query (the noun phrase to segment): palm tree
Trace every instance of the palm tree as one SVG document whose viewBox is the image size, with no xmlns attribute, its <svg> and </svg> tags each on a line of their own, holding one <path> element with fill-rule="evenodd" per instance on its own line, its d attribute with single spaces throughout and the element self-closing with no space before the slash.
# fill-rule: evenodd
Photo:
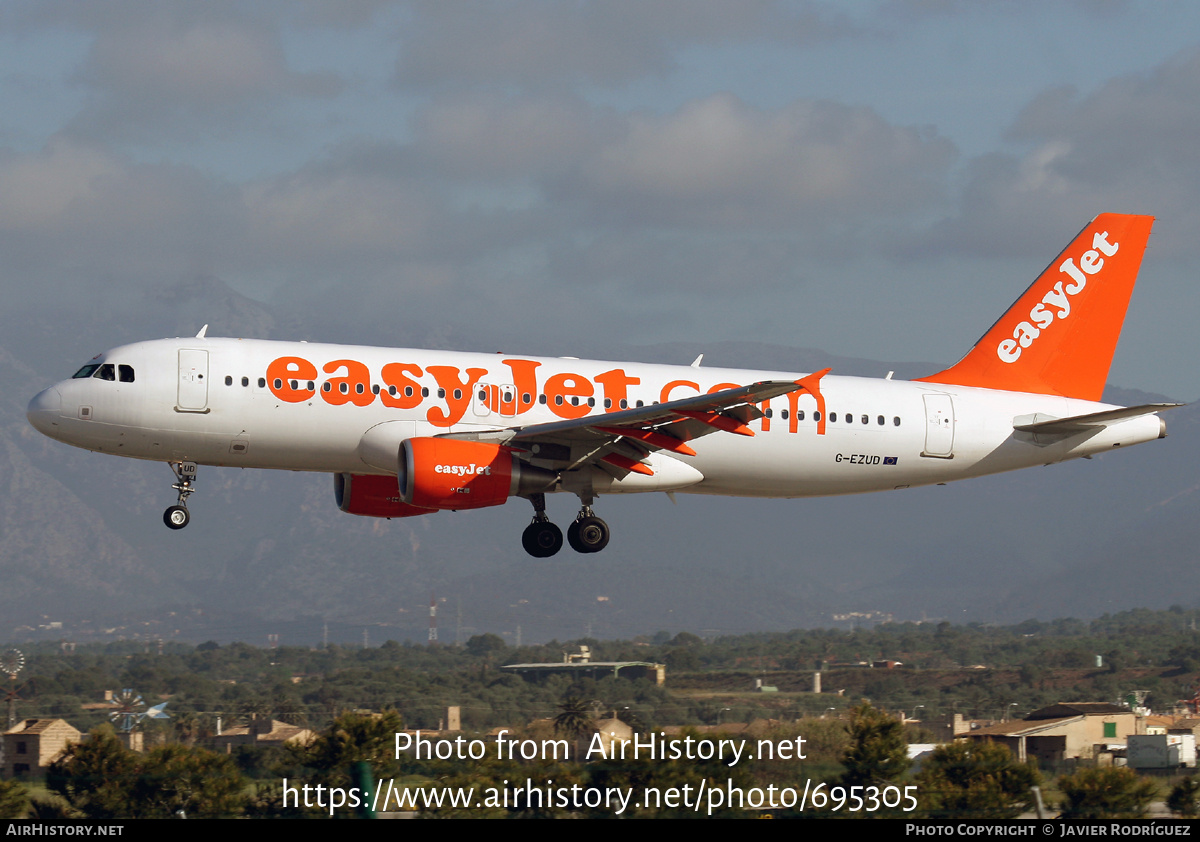
<svg viewBox="0 0 1200 842">
<path fill-rule="evenodd" d="M 199 716 L 193 711 L 184 711 L 175 714 L 171 724 L 177 742 L 186 745 L 194 745 L 201 732 L 201 724 Z"/>
<path fill-rule="evenodd" d="M 555 732 L 564 734 L 575 740 L 594 731 L 593 721 L 588 710 L 588 703 L 580 697 L 566 697 L 558 706 L 560 713 L 555 717 L 554 724 Z"/>
</svg>

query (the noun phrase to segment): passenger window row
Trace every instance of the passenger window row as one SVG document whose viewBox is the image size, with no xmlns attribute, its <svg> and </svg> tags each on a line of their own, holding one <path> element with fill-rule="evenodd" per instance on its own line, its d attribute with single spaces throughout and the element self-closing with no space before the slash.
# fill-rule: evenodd
<svg viewBox="0 0 1200 842">
<path fill-rule="evenodd" d="M 314 381 L 300 381 L 292 379 L 288 381 L 290 388 L 296 390 L 303 388 L 309 391 L 315 391 L 317 387 Z M 534 399 L 530 393 L 522 393 L 521 400 L 524 405 L 531 405 Z M 334 388 L 331 382 L 325 381 L 320 387 L 323 392 L 331 392 Z M 338 387 L 342 394 L 350 394 L 350 385 L 343 382 Z M 356 394 L 364 394 L 366 390 L 364 384 L 355 384 L 354 390 Z M 414 392 L 413 386 L 404 386 L 404 397 L 412 397 Z M 388 395 L 395 397 L 399 392 L 396 386 L 387 386 Z M 544 406 L 549 402 L 546 394 L 538 394 L 538 402 Z M 477 393 L 478 399 L 482 402 L 487 400 L 487 390 L 481 390 Z M 561 406 L 565 403 L 563 395 L 556 395 L 554 399 L 555 405 Z M 630 402 L 626 399 L 620 399 L 619 409 L 629 409 Z M 455 400 L 461 400 L 463 396 L 462 389 L 454 389 L 453 396 Z M 381 394 L 381 387 L 377 384 L 373 384 L 370 391 L 375 395 Z M 438 388 L 436 392 L 438 399 L 446 398 L 446 389 Z M 422 398 L 430 397 L 430 390 L 427 386 L 420 389 Z M 275 389 L 283 388 L 283 380 L 277 377 L 273 383 Z M 232 386 L 235 378 L 227 375 L 224 380 L 226 386 Z M 580 398 L 575 396 L 570 398 L 570 404 L 574 406 L 580 405 Z M 586 402 L 589 407 L 593 407 L 597 404 L 595 398 L 588 398 Z M 266 388 L 265 378 L 258 378 L 258 388 Z M 603 403 L 606 409 L 612 408 L 612 400 L 606 398 Z M 241 377 L 241 386 L 249 386 L 249 378 Z M 504 395 L 505 402 L 513 400 L 510 392 Z M 644 406 L 644 402 L 638 399 L 634 404 L 639 408 Z"/>
<path fill-rule="evenodd" d="M 75 377 L 89 377 L 94 366 L 85 366 Z M 871 422 L 870 415 L 862 414 L 859 418 L 860 425 L 869 426 Z M 855 414 L 843 413 L 844 423 L 855 424 Z M 523 405 L 532 404 L 532 395 L 523 392 L 521 398 Z M 339 385 L 339 391 L 343 394 L 350 394 L 350 385 L 344 382 Z M 488 392 L 482 389 L 476 394 L 480 402 L 487 401 Z M 875 421 L 877 426 L 886 426 L 885 415 L 877 415 Z M 301 389 L 301 381 L 290 379 L 289 384 L 293 390 Z M 561 407 L 565 403 L 563 395 L 555 395 L 554 404 Z M 324 392 L 331 392 L 334 385 L 327 381 L 320 386 Z M 310 391 L 316 391 L 315 381 L 307 381 L 303 386 Z M 538 394 L 538 402 L 544 406 L 548 403 L 547 394 Z M 405 397 L 412 397 L 414 393 L 413 386 L 405 386 L 404 391 Z M 806 412 L 798 409 L 795 420 L 802 421 L 806 419 Z M 832 423 L 838 423 L 838 412 L 830 412 L 828 420 Z M 629 409 L 629 401 L 623 398 L 619 402 L 619 409 Z M 768 407 L 763 413 L 768 420 L 774 417 L 774 410 Z M 355 385 L 355 393 L 365 394 L 365 387 L 361 383 Z M 371 386 L 372 394 L 379 395 L 382 389 L 377 383 Z M 397 387 L 389 386 L 386 391 L 393 397 L 399 393 Z M 821 421 L 821 411 L 812 411 L 812 421 Z M 779 413 L 782 420 L 789 420 L 789 410 L 783 409 Z M 580 397 L 574 396 L 570 398 L 570 405 L 580 406 Z M 224 379 L 226 387 L 234 385 L 234 378 L 227 375 Z M 239 381 L 243 387 L 249 386 L 250 378 L 242 376 Z M 273 384 L 276 389 L 282 388 L 283 380 L 277 377 Z M 898 427 L 902 424 L 899 416 L 893 416 L 892 425 Z M 594 407 L 596 403 L 595 397 L 589 397 L 586 401 L 588 407 Z M 440 387 L 437 391 L 437 398 L 445 398 L 446 390 Z M 421 397 L 429 397 L 430 389 L 422 386 Z M 462 390 L 454 389 L 454 399 L 462 399 Z M 259 377 L 258 388 L 266 388 L 266 379 Z M 121 366 L 122 371 L 128 369 L 130 383 L 133 378 L 132 369 L 127 366 Z M 605 398 L 604 407 L 609 410 L 612 406 L 611 399 Z M 645 403 L 638 399 L 634 405 L 640 409 Z M 506 393 L 504 399 L 511 402 L 511 393 Z"/>
<path fill-rule="evenodd" d="M 858 420 L 859 425 L 867 426 L 871 425 L 871 416 L 862 413 Z M 854 424 L 856 416 L 852 413 L 843 413 L 843 421 L 847 424 Z M 886 426 L 886 420 L 885 415 L 877 415 L 875 421 L 877 426 Z M 831 423 L 837 423 L 840 415 L 836 412 L 830 412 L 827 419 Z M 801 421 L 805 420 L 807 413 L 803 410 L 797 410 L 796 415 L 796 420 Z M 764 416 L 769 419 L 774 417 L 774 410 L 768 407 L 764 412 Z M 813 421 L 821 421 L 821 411 L 812 411 L 812 417 Z M 780 411 L 780 417 L 784 420 L 789 420 L 789 410 L 785 409 Z M 902 424 L 899 416 L 893 416 L 892 425 L 898 427 Z"/>
</svg>

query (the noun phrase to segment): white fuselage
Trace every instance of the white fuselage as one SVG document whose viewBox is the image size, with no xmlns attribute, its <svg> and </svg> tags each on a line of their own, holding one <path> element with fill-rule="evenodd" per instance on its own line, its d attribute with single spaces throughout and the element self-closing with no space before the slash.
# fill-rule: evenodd
<svg viewBox="0 0 1200 842">
<path fill-rule="evenodd" d="M 184 338 L 134 343 L 101 354 L 91 363 L 129 369 L 111 380 L 89 375 L 63 381 L 35 396 L 27 413 L 34 426 L 55 439 L 94 451 L 164 462 L 354 474 L 396 473 L 369 445 L 372 429 L 388 429 L 387 440 L 532 426 L 586 415 L 601 424 L 606 413 L 769 380 L 796 380 L 801 374 L 652 364 L 216 338 Z M 695 470 L 663 474 L 679 478 L 670 487 L 645 481 L 613 482 L 606 492 L 659 490 L 755 497 L 799 497 L 857 493 L 945 482 L 1080 457 L 1161 437 L 1160 418 L 1147 414 L 1078 434 L 1039 442 L 1033 434 L 1014 432 L 1014 424 L 1095 413 L 1111 405 L 1046 395 L 829 374 L 819 380 L 825 415 L 817 421 L 818 400 L 808 392 L 778 397 L 759 405 L 766 415 L 749 422 L 753 437 L 717 432 L 690 441 L 696 455 L 654 453 L 659 475 L 672 459 Z"/>
</svg>

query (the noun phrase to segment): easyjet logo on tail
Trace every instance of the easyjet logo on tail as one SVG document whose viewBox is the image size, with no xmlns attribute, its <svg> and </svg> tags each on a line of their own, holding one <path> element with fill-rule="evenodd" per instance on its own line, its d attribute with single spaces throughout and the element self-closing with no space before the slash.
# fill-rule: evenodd
<svg viewBox="0 0 1200 842">
<path fill-rule="evenodd" d="M 1120 243 L 1108 241 L 1108 230 L 1093 234 L 1092 248 L 1079 256 L 1079 264 L 1075 265 L 1075 258 L 1069 257 L 1060 264 L 1058 271 L 1068 277 L 1068 281 L 1059 280 L 1029 312 L 1029 320 L 1022 321 L 1014 328 L 1011 339 L 1005 339 L 997 346 L 997 355 L 1004 363 L 1014 363 L 1020 358 L 1023 349 L 1029 348 L 1055 320 L 1065 320 L 1071 316 L 1071 298 L 1079 293 L 1086 287 L 1089 276 L 1096 276 L 1105 266 L 1105 257 L 1112 257 L 1117 253 Z"/>
<path fill-rule="evenodd" d="M 917 380 L 924 382 L 1068 397 L 1094 401 L 1100 400 L 1154 220 L 1151 216 L 1105 213 L 1092 220 L 1046 268 L 1007 311 L 957 364 L 943 371 Z"/>
</svg>

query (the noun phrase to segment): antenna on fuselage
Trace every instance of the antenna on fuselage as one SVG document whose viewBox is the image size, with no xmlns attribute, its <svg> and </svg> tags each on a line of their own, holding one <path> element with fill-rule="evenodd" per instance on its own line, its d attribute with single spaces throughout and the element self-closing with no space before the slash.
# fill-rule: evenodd
<svg viewBox="0 0 1200 842">
<path fill-rule="evenodd" d="M 196 335 L 196 338 L 205 338 L 207 330 L 209 326 L 208 324 L 205 324 Z"/>
</svg>

